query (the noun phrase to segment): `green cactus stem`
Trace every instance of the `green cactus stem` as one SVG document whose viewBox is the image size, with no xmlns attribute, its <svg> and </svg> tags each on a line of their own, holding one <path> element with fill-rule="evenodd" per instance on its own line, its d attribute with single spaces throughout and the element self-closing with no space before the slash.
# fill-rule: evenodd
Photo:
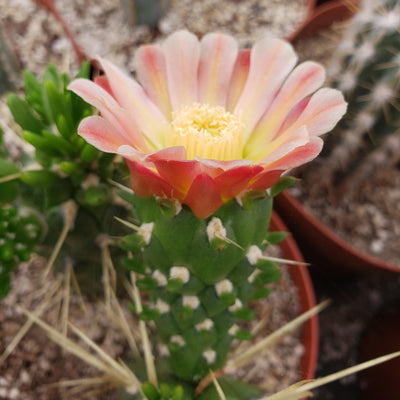
<svg viewBox="0 0 400 400">
<path fill-rule="evenodd" d="M 133 233 L 122 238 L 119 245 L 131 255 L 122 260 L 124 267 L 138 275 L 136 284 L 139 289 L 148 293 L 148 301 L 138 316 L 145 321 L 154 321 L 158 337 L 162 344 L 159 348 L 159 355 L 168 357 L 175 375 L 184 381 L 195 383 L 201 380 L 211 368 L 215 370 L 223 366 L 233 339 L 246 340 L 251 338 L 251 333 L 238 327 L 238 321 L 254 320 L 255 314 L 249 306 L 250 301 L 269 295 L 266 285 L 280 278 L 279 266 L 263 257 L 263 252 L 268 245 L 268 229 L 273 199 L 260 192 L 257 197 L 252 193 L 243 199 L 242 205 L 235 200 L 227 203 L 207 219 L 197 219 L 187 206 L 176 206 L 171 200 L 169 207 L 165 207 L 166 200 L 144 199 L 131 195 L 135 224 Z M 171 215 L 171 208 L 176 211 Z"/>
</svg>

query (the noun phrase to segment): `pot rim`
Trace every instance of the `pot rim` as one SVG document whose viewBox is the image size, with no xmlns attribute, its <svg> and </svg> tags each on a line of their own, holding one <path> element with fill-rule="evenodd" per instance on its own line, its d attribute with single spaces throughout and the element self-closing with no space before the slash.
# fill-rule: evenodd
<svg viewBox="0 0 400 400">
<path fill-rule="evenodd" d="M 318 316 L 315 315 L 303 324 L 302 342 L 304 349 L 304 353 L 301 360 L 301 379 L 314 379 L 318 359 L 319 341 L 319 335 Z M 316 300 L 312 282 L 306 266 L 301 264 L 288 266 L 289 272 L 292 279 L 297 288 L 301 312 L 305 312 L 316 306 Z M 289 235 L 283 241 L 278 244 L 281 249 L 284 258 L 297 261 L 303 263 L 304 259 L 293 237 Z M 271 216 L 270 227 L 271 231 L 284 231 L 289 232 L 289 230 L 275 211 L 273 211 Z"/>
<path fill-rule="evenodd" d="M 400 266 L 383 261 L 376 257 L 357 249 L 341 238 L 336 234 L 326 225 L 319 221 L 316 217 L 305 210 L 301 203 L 286 191 L 284 191 L 275 198 L 274 204 L 278 213 L 285 221 L 295 236 L 301 235 L 305 242 L 317 249 L 326 251 L 326 253 L 319 254 L 319 256 L 329 262 L 328 264 L 334 264 L 340 268 L 349 268 L 358 271 L 370 271 L 378 268 L 398 273 L 400 273 Z M 333 263 L 332 260 L 337 260 Z"/>
<path fill-rule="evenodd" d="M 293 43 L 302 38 L 314 36 L 322 30 L 328 28 L 333 22 L 345 20 L 352 16 L 357 9 L 357 6 L 360 0 L 354 0 L 350 3 L 349 0 L 335 0 L 329 1 L 318 6 L 316 6 L 316 0 L 309 0 L 307 8 L 306 16 L 303 21 L 287 38 L 289 42 Z"/>
</svg>

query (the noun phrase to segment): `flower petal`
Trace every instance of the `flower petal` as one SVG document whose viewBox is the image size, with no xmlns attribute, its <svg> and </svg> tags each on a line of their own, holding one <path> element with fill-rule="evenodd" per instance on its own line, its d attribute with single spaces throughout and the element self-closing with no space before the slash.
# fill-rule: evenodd
<svg viewBox="0 0 400 400">
<path fill-rule="evenodd" d="M 84 99 L 88 103 L 100 110 L 101 114 L 114 128 L 120 135 L 125 137 L 127 142 L 132 144 L 135 148 L 145 151 L 148 150 L 143 138 L 136 125 L 135 122 L 125 110 L 121 108 L 112 95 L 111 95 L 102 87 L 86 79 L 76 79 L 68 85 L 68 89 L 72 91 Z"/>
<path fill-rule="evenodd" d="M 176 111 L 180 109 L 182 105 L 191 105 L 197 101 L 197 77 L 200 52 L 200 44 L 196 36 L 184 30 L 173 33 L 165 40 L 162 46 L 165 55 L 166 63 L 168 86 L 172 108 Z"/>
<path fill-rule="evenodd" d="M 248 187 L 247 191 L 254 190 L 265 190 L 272 187 L 278 180 L 282 174 L 283 170 L 279 169 L 275 170 L 269 170 L 269 169 L 257 175 L 253 183 Z"/>
<path fill-rule="evenodd" d="M 265 38 L 254 45 L 251 52 L 251 60 L 249 74 L 247 81 L 242 94 L 235 108 L 235 114 L 241 115 L 242 122 L 245 124 L 244 139 L 246 143 L 248 137 L 261 117 L 270 105 L 282 83 L 296 64 L 297 58 L 292 46 L 288 42 L 277 39 Z"/>
<path fill-rule="evenodd" d="M 176 160 L 183 161 L 187 159 L 186 154 L 186 149 L 182 146 L 173 146 L 148 154 L 146 158 L 146 161 L 153 161 L 161 159 L 164 160 Z"/>
<path fill-rule="evenodd" d="M 212 170 L 224 171 L 241 166 L 245 166 L 249 165 L 253 163 L 253 161 L 248 159 L 241 159 L 225 161 L 225 160 L 204 159 L 197 156 L 196 155 L 195 159 L 200 162 L 201 166 L 203 172 L 209 173 L 211 169 Z M 210 175 L 213 176 L 212 172 Z"/>
<path fill-rule="evenodd" d="M 154 164 L 160 176 L 167 181 L 173 182 L 175 187 L 181 191 L 181 192 L 186 193 L 189 189 L 198 174 L 202 173 L 198 162 L 191 160 L 184 161 L 170 160 L 163 160 L 159 159 L 154 161 Z"/>
<path fill-rule="evenodd" d="M 141 86 L 134 80 L 126 75 L 117 67 L 108 61 L 99 58 L 99 60 L 107 76 L 110 86 L 115 97 L 121 106 L 132 113 L 132 117 L 137 123 L 150 145 L 154 150 L 164 148 L 166 135 L 168 136 L 169 129 L 169 125 L 162 113 L 154 103 L 149 99 Z"/>
<path fill-rule="evenodd" d="M 126 138 L 122 135 L 120 135 L 113 125 L 103 118 L 99 116 L 91 116 L 82 120 L 78 128 L 78 134 L 82 136 L 86 141 L 104 152 L 116 153 L 119 147 L 126 142 Z"/>
<path fill-rule="evenodd" d="M 294 69 L 285 82 L 268 110 L 261 119 L 255 128 L 246 145 L 244 154 L 251 152 L 251 148 L 255 149 L 260 146 L 273 139 L 277 133 L 283 122 L 295 105 L 319 88 L 323 83 L 325 79 L 325 75 L 324 68 L 319 64 L 312 62 L 304 62 Z"/>
<path fill-rule="evenodd" d="M 233 71 L 228 95 L 227 104 L 226 108 L 230 111 L 233 111 L 240 97 L 245 86 L 247 80 L 250 67 L 250 63 L 251 49 L 245 49 L 240 51 L 239 51 Z"/>
<path fill-rule="evenodd" d="M 215 178 L 215 182 L 218 186 L 221 193 L 222 198 L 226 201 L 236 196 L 244 190 L 255 176 L 259 174 L 264 169 L 258 165 L 253 166 L 243 166 L 231 169 L 224 172 Z"/>
<path fill-rule="evenodd" d="M 322 88 L 313 95 L 305 108 L 295 123 L 292 128 L 293 129 L 301 125 L 307 125 L 307 130 L 311 136 L 318 136 L 333 129 L 336 124 L 345 113 L 347 108 L 347 105 L 341 92 L 337 90 L 328 88 Z"/>
<path fill-rule="evenodd" d="M 308 143 L 310 137 L 308 132 L 306 126 L 302 126 L 294 132 L 288 130 L 283 134 L 277 137 L 270 143 L 265 143 L 262 147 L 261 145 L 250 155 L 258 162 L 263 165 L 267 165 L 277 160 L 296 148 L 297 147 L 302 146 Z"/>
<path fill-rule="evenodd" d="M 163 179 L 156 173 L 138 162 L 130 160 L 126 160 L 130 171 L 131 186 L 135 193 L 140 197 L 148 198 L 154 195 L 161 197 L 174 198 L 182 200 L 184 196 L 183 194 L 168 182 Z"/>
<path fill-rule="evenodd" d="M 238 46 L 233 37 L 223 34 L 211 33 L 204 36 L 201 41 L 201 52 L 199 64 L 198 91 L 198 101 L 205 103 L 211 106 L 226 106 L 227 97 L 230 81 L 238 51 Z"/>
<path fill-rule="evenodd" d="M 322 149 L 323 145 L 323 141 L 320 137 L 316 136 L 312 136 L 309 142 L 303 146 L 299 146 L 276 161 L 268 165 L 268 168 L 286 170 L 298 167 L 299 166 L 312 160 L 318 156 Z"/>
<path fill-rule="evenodd" d="M 95 76 L 94 81 L 95 83 L 106 91 L 112 96 L 113 96 L 112 91 L 107 78 L 105 75 L 100 75 L 96 77 Z"/>
<path fill-rule="evenodd" d="M 194 214 L 198 218 L 206 218 L 218 209 L 223 203 L 218 186 L 212 178 L 206 174 L 201 174 L 196 176 L 186 196 L 183 201 L 183 203 L 189 206 Z"/>
<path fill-rule="evenodd" d="M 135 58 L 136 70 L 139 82 L 141 83 L 149 97 L 160 109 L 168 120 L 171 119 L 171 111 L 172 109 L 169 96 L 167 80 L 166 63 L 164 54 L 161 48 L 156 45 L 148 45 L 146 46 L 142 46 L 135 52 Z"/>
<path fill-rule="evenodd" d="M 118 153 L 124 157 L 133 161 L 139 161 L 145 165 L 150 168 L 154 168 L 154 161 L 159 160 L 176 160 L 183 161 L 187 159 L 186 155 L 186 151 L 183 146 L 179 146 L 169 147 L 155 152 L 149 153 L 142 153 L 136 150 L 132 147 L 128 145 L 123 145 L 118 148 Z"/>
</svg>

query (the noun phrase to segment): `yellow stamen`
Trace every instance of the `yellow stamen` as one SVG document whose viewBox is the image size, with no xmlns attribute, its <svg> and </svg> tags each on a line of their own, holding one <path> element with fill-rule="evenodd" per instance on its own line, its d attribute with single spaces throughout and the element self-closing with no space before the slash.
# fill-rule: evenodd
<svg viewBox="0 0 400 400">
<path fill-rule="evenodd" d="M 222 106 L 213 107 L 203 104 L 195 104 L 191 106 L 185 106 L 173 115 L 172 128 L 172 141 L 171 146 L 185 146 L 188 159 L 193 159 L 197 156 L 204 158 L 220 160 L 230 160 L 242 158 L 242 139 L 244 126 L 239 117 L 227 111 Z"/>
</svg>

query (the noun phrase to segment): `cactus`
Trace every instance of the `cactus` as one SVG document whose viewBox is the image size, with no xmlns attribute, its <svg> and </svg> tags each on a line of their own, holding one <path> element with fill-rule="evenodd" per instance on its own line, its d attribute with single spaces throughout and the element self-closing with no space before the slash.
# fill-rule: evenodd
<svg viewBox="0 0 400 400">
<path fill-rule="evenodd" d="M 138 24 L 139 25 L 146 25 L 154 29 L 158 27 L 159 20 L 169 6 L 170 0 L 120 0 L 121 6 L 123 13 L 125 22 L 130 25 Z"/>
<path fill-rule="evenodd" d="M 1 24 L 0 25 L 0 94 L 3 94 L 10 90 L 15 89 L 15 84 L 17 80 L 17 74 L 18 68 L 12 53 L 10 51 L 3 36 Z"/>
<path fill-rule="evenodd" d="M 270 290 L 266 285 L 280 278 L 279 266 L 262 255 L 268 245 L 276 240 L 276 234 L 267 234 L 273 199 L 257 192 L 246 195 L 241 206 L 236 200 L 229 201 L 211 216 L 205 219 L 197 219 L 188 207 L 174 204 L 171 200 L 143 199 L 133 195 L 130 200 L 134 207 L 133 217 L 137 224 L 132 228 L 136 231 L 120 240 L 120 247 L 132 255 L 122 260 L 123 266 L 138 276 L 136 284 L 139 289 L 148 292 L 148 302 L 138 314 L 143 321 L 154 321 L 157 334 L 161 341 L 160 356 L 168 355 L 171 366 L 177 377 L 184 381 L 197 384 L 211 369 L 216 370 L 224 365 L 233 339 L 246 340 L 251 339 L 251 333 L 237 326 L 239 320 L 252 320 L 255 316 L 254 311 L 247 306 L 250 301 L 268 296 Z"/>
<path fill-rule="evenodd" d="M 18 210 L 28 207 L 34 209 L 47 221 L 48 231 L 39 249 L 42 254 L 49 257 L 60 234 L 68 222 L 69 226 L 68 235 L 57 260 L 61 260 L 66 256 L 70 256 L 78 267 L 86 266 L 85 272 L 90 275 L 88 281 L 93 281 L 93 275 L 98 277 L 100 274 L 89 273 L 89 269 L 96 268 L 100 263 L 100 253 L 96 240 L 100 234 L 113 235 L 121 231 L 121 227 L 116 228 L 117 223 L 114 219 L 114 215 L 124 216 L 127 212 L 124 206 L 115 204 L 114 189 L 109 179 L 120 179 L 125 172 L 121 164 L 115 160 L 115 155 L 103 153 L 88 144 L 77 133 L 78 123 L 85 117 L 93 113 L 92 108 L 72 92 L 66 90 L 69 80 L 68 75 L 60 73 L 51 63 L 40 81 L 29 71 L 24 71 L 24 98 L 14 93 L 8 95 L 7 103 L 15 120 L 21 128 L 21 137 L 35 149 L 34 156 L 22 149 L 18 160 L 12 160 L 4 145 L 0 154 L 0 202 L 6 207 L 13 205 Z M 89 77 L 90 65 L 85 63 L 77 75 L 81 77 Z M 70 214 L 70 221 L 66 220 L 66 210 L 71 208 L 71 200 L 76 204 L 74 213 Z"/>
<path fill-rule="evenodd" d="M 400 144 L 399 135 L 400 121 L 399 117 L 400 77 L 399 71 L 400 63 L 400 33 L 398 29 L 400 22 L 400 6 L 396 0 L 381 0 L 379 1 L 364 1 L 359 11 L 348 24 L 344 36 L 328 66 L 328 72 L 339 89 L 343 91 L 349 103 L 347 116 L 338 127 L 335 134 L 327 138 L 323 153 L 326 159 L 322 167 L 325 175 L 332 177 L 335 185 L 343 184 L 356 173 L 360 178 L 367 176 L 380 157 L 381 149 L 387 152 L 395 146 L 398 150 Z"/>
<path fill-rule="evenodd" d="M 38 214 L 31 210 L 23 210 L 20 214 L 14 206 L 6 206 L 0 204 L 0 300 L 6 296 L 10 288 L 10 276 L 13 269 L 17 264 L 23 261 L 27 261 L 34 250 L 35 246 L 39 241 L 43 233 L 44 226 L 43 222 Z"/>
</svg>

